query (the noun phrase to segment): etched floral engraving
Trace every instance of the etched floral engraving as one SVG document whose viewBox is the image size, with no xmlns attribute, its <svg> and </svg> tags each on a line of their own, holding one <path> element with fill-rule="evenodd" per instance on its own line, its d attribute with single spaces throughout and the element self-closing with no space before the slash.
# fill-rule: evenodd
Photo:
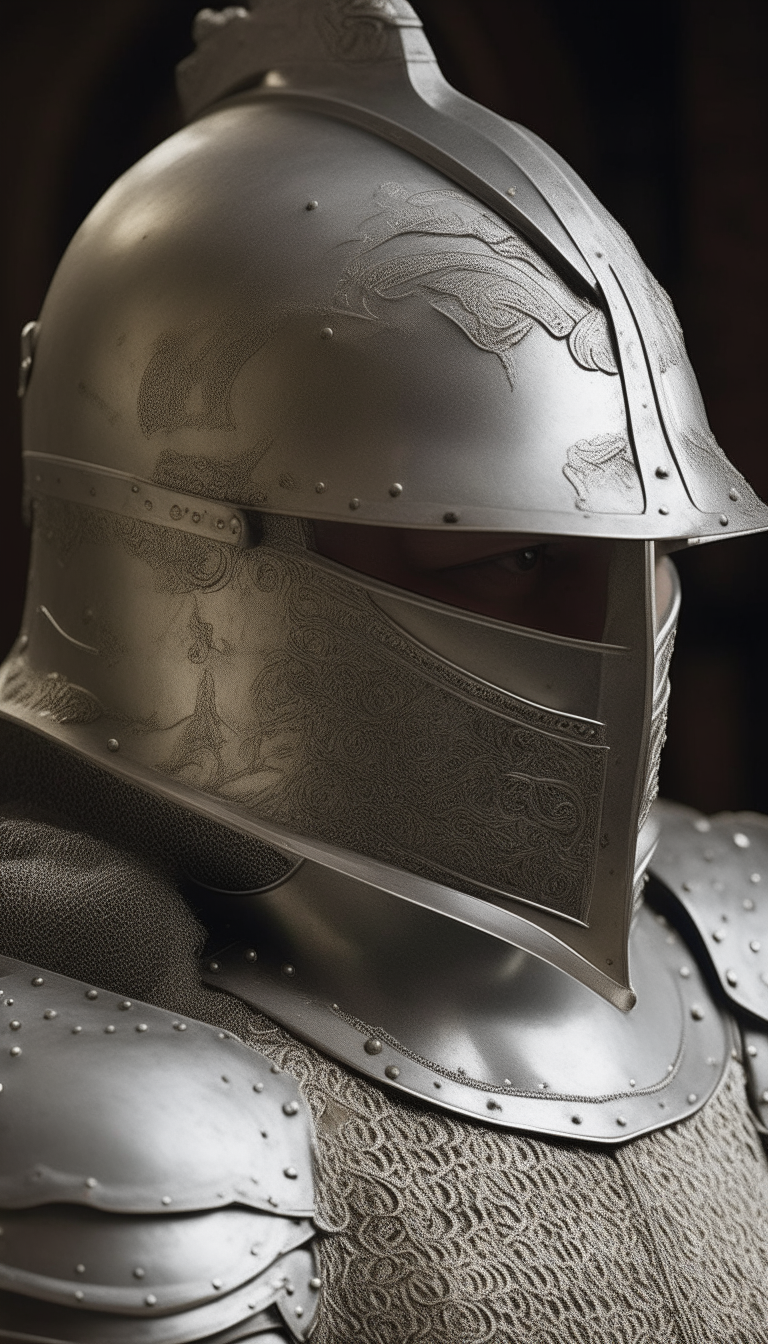
<svg viewBox="0 0 768 1344">
<path fill-rule="evenodd" d="M 380 59 L 386 54 L 389 40 L 389 30 L 404 23 L 415 24 L 418 20 L 409 5 L 400 0 L 325 0 L 319 18 L 320 32 L 328 49 L 335 59 L 350 61 L 372 61 Z"/>
<path fill-rule="evenodd" d="M 644 504 L 643 492 L 628 439 L 622 434 L 603 434 L 588 440 L 580 440 L 569 448 L 563 473 L 576 492 L 576 507 L 582 511 L 593 510 L 600 512 L 642 512 Z"/>
<path fill-rule="evenodd" d="M 617 369 L 605 314 L 570 289 L 549 264 L 510 226 L 461 192 L 445 190 L 409 194 L 398 184 L 384 184 L 375 194 L 379 212 L 364 224 L 364 247 L 344 274 L 336 302 L 376 315 L 376 299 L 392 301 L 419 294 L 457 325 L 475 345 L 498 356 L 513 387 L 515 382 L 514 349 L 537 324 L 557 340 L 566 340 L 574 360 L 586 370 L 615 374 Z M 397 252 L 386 246 L 398 239 Z"/>
<path fill-rule="evenodd" d="M 101 718 L 104 711 L 97 698 L 89 691 L 73 684 L 61 673 L 52 672 L 44 676 L 36 672 L 22 655 L 8 662 L 0 689 L 0 697 L 7 703 L 30 711 L 58 723 L 88 724 Z"/>
</svg>

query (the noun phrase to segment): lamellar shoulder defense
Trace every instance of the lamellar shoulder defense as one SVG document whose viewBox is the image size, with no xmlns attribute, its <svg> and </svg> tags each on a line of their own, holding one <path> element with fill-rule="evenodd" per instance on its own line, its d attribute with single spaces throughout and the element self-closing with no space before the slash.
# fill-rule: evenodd
<svg viewBox="0 0 768 1344">
<path fill-rule="evenodd" d="M 724 813 L 709 819 L 690 808 L 676 807 L 667 813 L 651 870 L 683 915 L 722 994 L 740 1023 L 751 1101 L 764 1129 L 768 1132 L 768 955 L 768 818 L 754 813 Z"/>
<path fill-rule="evenodd" d="M 309 1117 L 293 1081 L 225 1031 L 2 957 L 0 971 L 3 1050 L 0 1056 L 0 1339 L 71 1344 L 189 1344 L 193 1341 L 302 1340 L 309 1334 L 320 1285 L 314 1262 L 312 1139 Z"/>
</svg>

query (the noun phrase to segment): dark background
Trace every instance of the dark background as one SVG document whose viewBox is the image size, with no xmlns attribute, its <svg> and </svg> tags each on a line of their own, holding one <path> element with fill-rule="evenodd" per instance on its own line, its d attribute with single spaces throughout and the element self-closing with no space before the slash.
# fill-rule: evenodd
<svg viewBox="0 0 768 1344">
<path fill-rule="evenodd" d="M 764 232 L 768 209 L 768 117 L 764 63 L 768 40 L 768 4 L 757 0 L 414 0 L 445 73 L 461 91 L 535 130 L 570 161 L 629 232 L 679 310 L 715 432 L 726 451 L 764 499 L 768 499 L 766 420 L 768 273 Z M 20 470 L 16 378 L 19 327 L 36 316 L 58 258 L 75 228 L 114 177 L 180 124 L 173 89 L 173 66 L 191 47 L 189 33 L 198 0 L 38 0 L 3 8 L 0 65 L 3 207 L 0 265 L 3 287 L 0 357 L 0 656 L 15 636 L 21 611 L 27 540 L 19 515 Z M 674 692 L 661 784 L 667 795 L 707 809 L 748 808 L 768 811 L 766 664 L 768 541 L 761 537 L 707 547 L 682 559 L 685 599 L 673 676 Z"/>
</svg>

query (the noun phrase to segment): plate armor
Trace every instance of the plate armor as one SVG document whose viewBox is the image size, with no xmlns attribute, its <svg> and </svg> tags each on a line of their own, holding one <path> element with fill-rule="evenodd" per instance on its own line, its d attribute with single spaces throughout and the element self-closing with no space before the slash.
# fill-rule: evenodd
<svg viewBox="0 0 768 1344">
<path fill-rule="evenodd" d="M 768 1342 L 768 1171 L 761 1140 L 768 1130 L 768 830 L 762 817 L 714 817 L 655 802 L 680 592 L 669 551 L 768 526 L 768 512 L 714 443 L 672 306 L 618 226 L 559 157 L 528 132 L 463 99 L 444 82 L 407 0 L 260 0 L 197 17 L 197 49 L 178 72 L 190 124 L 119 180 L 78 231 L 22 344 L 25 479 L 34 550 L 23 629 L 0 674 L 0 1338 L 23 1344 L 206 1344 L 311 1339 L 316 1344 L 584 1344 L 741 1344 Z M 322 528 L 341 525 L 445 537 L 567 538 L 608 556 L 603 635 L 582 639 L 461 609 L 322 554 Z"/>
</svg>

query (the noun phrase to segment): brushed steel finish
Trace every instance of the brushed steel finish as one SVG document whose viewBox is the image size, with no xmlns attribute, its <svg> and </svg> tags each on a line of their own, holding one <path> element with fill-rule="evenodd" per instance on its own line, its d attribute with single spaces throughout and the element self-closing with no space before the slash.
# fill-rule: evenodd
<svg viewBox="0 0 768 1344">
<path fill-rule="evenodd" d="M 242 940 L 215 954 L 216 971 L 203 967 L 205 979 L 240 996 L 314 1046 L 384 1086 L 495 1126 L 596 1143 L 619 1143 L 692 1114 L 704 1104 L 720 1081 L 730 1055 L 731 1036 L 689 949 L 664 919 L 644 908 L 632 929 L 631 956 L 638 1005 L 626 1015 L 542 960 L 449 921 L 306 863 L 281 886 L 251 896 L 208 893 L 215 913 L 241 931 Z M 286 961 L 295 971 L 285 976 Z"/>
</svg>

